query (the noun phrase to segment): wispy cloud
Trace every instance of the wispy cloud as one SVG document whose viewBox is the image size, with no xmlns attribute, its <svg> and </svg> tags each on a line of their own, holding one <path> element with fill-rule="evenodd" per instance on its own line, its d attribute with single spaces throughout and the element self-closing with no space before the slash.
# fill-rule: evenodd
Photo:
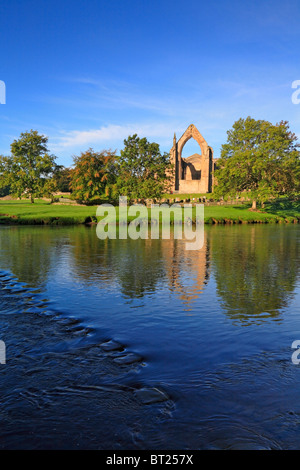
<svg viewBox="0 0 300 470">
<path fill-rule="evenodd" d="M 120 125 L 113 125 L 113 124 L 101 127 L 98 129 L 63 131 L 58 135 L 51 139 L 51 148 L 55 151 L 60 151 L 69 148 L 68 149 L 92 146 L 96 144 L 99 145 L 107 145 L 112 142 L 117 143 L 122 141 L 130 135 L 137 134 L 141 137 L 153 138 L 157 138 L 169 141 L 174 131 L 174 126 L 165 123 L 147 124 L 139 124 Z M 179 131 L 183 131 L 184 129 L 180 127 Z"/>
<path fill-rule="evenodd" d="M 122 110 L 131 110 L 148 111 L 162 115 L 172 115 L 176 114 L 178 107 L 178 97 L 170 92 L 168 88 L 164 90 L 160 85 L 159 90 L 153 89 L 151 84 L 139 86 L 134 83 L 127 82 L 119 80 L 102 80 L 89 77 L 74 77 L 72 78 L 64 78 L 60 80 L 67 85 L 63 94 L 52 95 L 36 95 L 32 96 L 32 100 L 60 106 L 66 106 L 79 109 L 102 109 L 119 111 Z"/>
</svg>

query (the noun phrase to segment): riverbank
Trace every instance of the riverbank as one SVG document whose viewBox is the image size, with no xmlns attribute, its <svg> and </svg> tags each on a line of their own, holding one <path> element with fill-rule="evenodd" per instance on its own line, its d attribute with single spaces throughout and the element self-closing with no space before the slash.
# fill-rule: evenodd
<svg viewBox="0 0 300 470">
<path fill-rule="evenodd" d="M 97 206 L 51 204 L 44 200 L 37 200 L 33 205 L 27 200 L 0 200 L 0 224 L 9 225 L 71 225 L 96 223 L 100 219 L 96 217 Z M 283 199 L 266 204 L 266 208 L 255 211 L 249 210 L 251 205 L 245 203 L 237 205 L 205 205 L 204 211 L 205 223 L 207 224 L 272 223 L 299 223 L 300 219 L 300 202 L 293 202 Z M 195 210 L 193 210 L 193 220 L 195 220 Z M 134 219 L 136 217 L 130 217 L 129 221 Z M 117 210 L 117 223 L 118 221 L 118 208 Z"/>
</svg>

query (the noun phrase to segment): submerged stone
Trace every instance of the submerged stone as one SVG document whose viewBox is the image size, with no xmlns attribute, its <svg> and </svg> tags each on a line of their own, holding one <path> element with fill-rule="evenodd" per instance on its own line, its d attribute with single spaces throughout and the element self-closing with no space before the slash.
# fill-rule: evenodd
<svg viewBox="0 0 300 470">
<path fill-rule="evenodd" d="M 115 341 L 111 340 L 110 341 L 102 343 L 100 346 L 104 351 L 116 351 L 121 350 L 123 349 L 123 345 Z"/>
<path fill-rule="evenodd" d="M 136 362 L 140 362 L 142 359 L 141 357 L 133 353 L 130 353 L 125 356 L 121 356 L 114 359 L 114 363 L 115 362 L 119 364 L 125 364 L 127 365 L 132 364 Z"/>
<path fill-rule="evenodd" d="M 140 389 L 135 391 L 135 394 L 140 401 L 144 404 L 149 404 L 163 402 L 169 400 L 169 398 L 167 394 L 160 390 L 154 387 L 155 388 L 142 388 Z"/>
</svg>

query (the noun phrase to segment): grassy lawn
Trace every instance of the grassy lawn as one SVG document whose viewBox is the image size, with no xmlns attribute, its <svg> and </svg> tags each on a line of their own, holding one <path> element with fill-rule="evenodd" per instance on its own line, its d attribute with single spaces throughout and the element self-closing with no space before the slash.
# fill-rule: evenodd
<svg viewBox="0 0 300 470">
<path fill-rule="evenodd" d="M 53 205 L 43 200 L 37 200 L 32 204 L 27 200 L 0 200 L 0 223 L 37 224 L 46 224 L 59 225 L 78 224 L 85 223 L 88 217 L 95 218 L 96 210 L 96 206 L 60 205 Z"/>
<path fill-rule="evenodd" d="M 295 223 L 300 221 L 300 202 L 292 202 L 285 199 L 280 199 L 266 204 L 265 208 L 254 212 L 250 210 L 251 204 L 244 203 L 239 205 L 209 206 L 205 206 L 205 223 L 274 223 L 280 222 Z"/>
<path fill-rule="evenodd" d="M 61 205 L 53 205 L 43 200 L 36 200 L 33 205 L 27 200 L 0 200 L 0 223 L 5 224 L 37 224 L 62 225 L 81 224 L 93 221 L 96 222 L 96 212 L 97 206 Z M 262 223 L 295 222 L 300 221 L 300 203 L 281 199 L 272 203 L 268 203 L 265 208 L 255 212 L 249 211 L 250 205 L 248 204 L 216 206 L 205 206 L 204 213 L 206 224 L 223 223 Z M 195 209 L 193 209 L 193 219 L 195 219 Z M 118 210 L 117 212 L 117 222 L 118 220 Z M 150 217 L 150 209 L 148 211 Z"/>
<path fill-rule="evenodd" d="M 204 213 L 205 223 L 248 223 L 261 222 L 259 223 L 273 222 L 275 223 L 277 218 L 276 214 L 270 214 L 248 211 L 251 205 L 245 204 L 241 205 L 215 206 L 205 206 Z"/>
</svg>

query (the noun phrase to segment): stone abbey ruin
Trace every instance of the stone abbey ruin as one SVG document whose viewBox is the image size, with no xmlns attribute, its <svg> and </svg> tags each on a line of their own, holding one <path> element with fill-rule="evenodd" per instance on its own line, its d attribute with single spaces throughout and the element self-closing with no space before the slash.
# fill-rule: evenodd
<svg viewBox="0 0 300 470">
<path fill-rule="evenodd" d="M 173 166 L 173 183 L 171 189 L 172 193 L 208 193 L 212 192 L 214 181 L 214 175 L 215 161 L 213 157 L 213 151 L 195 126 L 191 124 L 177 142 L 176 137 L 174 133 L 173 145 L 170 151 L 170 159 Z M 199 144 L 201 151 L 201 155 L 196 153 L 186 158 L 182 158 L 182 150 L 187 141 L 192 138 Z"/>
</svg>

